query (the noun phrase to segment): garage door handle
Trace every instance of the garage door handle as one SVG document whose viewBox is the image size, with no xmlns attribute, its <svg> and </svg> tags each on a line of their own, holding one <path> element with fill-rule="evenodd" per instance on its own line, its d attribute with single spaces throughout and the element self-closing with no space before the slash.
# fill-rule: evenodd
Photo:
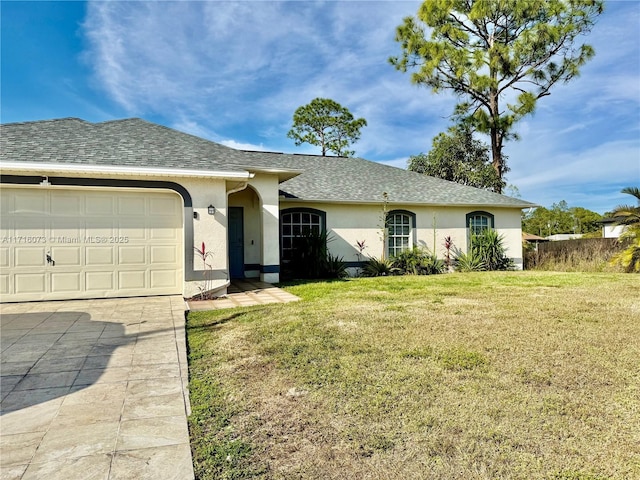
<svg viewBox="0 0 640 480">
<path fill-rule="evenodd" d="M 51 266 L 55 266 L 55 262 L 52 258 L 48 252 L 46 255 L 46 259 L 47 263 L 51 265 Z"/>
</svg>

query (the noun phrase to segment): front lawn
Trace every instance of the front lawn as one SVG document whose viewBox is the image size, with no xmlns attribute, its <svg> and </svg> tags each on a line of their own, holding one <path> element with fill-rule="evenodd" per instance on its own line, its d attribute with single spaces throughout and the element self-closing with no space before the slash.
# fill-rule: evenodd
<svg viewBox="0 0 640 480">
<path fill-rule="evenodd" d="M 387 277 L 295 285 L 285 289 L 303 298 L 302 302 L 189 314 L 187 323 L 192 414 L 189 419 L 196 475 L 200 479 L 530 479 L 587 480 L 640 478 L 640 280 L 637 275 L 530 272 L 486 272 L 450 275 Z"/>
</svg>

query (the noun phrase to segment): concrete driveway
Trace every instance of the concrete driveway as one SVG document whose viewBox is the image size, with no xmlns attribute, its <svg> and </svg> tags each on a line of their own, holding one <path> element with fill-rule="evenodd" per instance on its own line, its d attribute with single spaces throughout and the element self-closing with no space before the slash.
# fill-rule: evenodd
<svg viewBox="0 0 640 480">
<path fill-rule="evenodd" d="M 185 334 L 184 300 L 178 296 L 161 297 L 25 303 L 0 305 L 1 318 L 0 337 L 2 343 L 1 356 L 0 479 L 102 479 L 194 479 L 187 424 L 189 410 Z"/>
</svg>

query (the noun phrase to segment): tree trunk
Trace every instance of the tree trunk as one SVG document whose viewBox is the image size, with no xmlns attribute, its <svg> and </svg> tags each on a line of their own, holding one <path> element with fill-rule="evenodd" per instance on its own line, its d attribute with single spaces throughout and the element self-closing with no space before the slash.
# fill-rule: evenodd
<svg viewBox="0 0 640 480">
<path fill-rule="evenodd" d="M 498 127 L 499 115 L 498 94 L 497 89 L 492 90 L 489 96 L 491 124 L 490 135 L 492 154 L 492 165 L 497 174 L 499 179 L 502 180 L 503 167 L 502 148 L 503 133 L 499 131 Z M 497 193 L 502 194 L 502 185 L 497 185 Z"/>
<path fill-rule="evenodd" d="M 499 179 L 502 180 L 503 164 L 502 151 L 502 136 L 498 131 L 496 127 L 492 127 L 490 134 L 491 138 L 492 158 L 492 165 L 497 174 Z M 496 193 L 502 193 L 502 185 L 498 184 Z"/>
</svg>

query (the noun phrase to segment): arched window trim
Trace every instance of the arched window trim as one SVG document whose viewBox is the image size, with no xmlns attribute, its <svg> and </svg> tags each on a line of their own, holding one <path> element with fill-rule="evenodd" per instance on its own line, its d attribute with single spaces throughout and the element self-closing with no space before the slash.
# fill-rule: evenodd
<svg viewBox="0 0 640 480">
<path fill-rule="evenodd" d="M 473 218 L 478 217 L 484 217 L 488 219 L 487 228 L 491 229 L 495 229 L 495 216 L 489 212 L 483 211 L 474 211 L 466 214 L 466 228 L 470 236 L 472 231 L 472 227 L 471 223 Z"/>
<path fill-rule="evenodd" d="M 318 215 L 320 219 L 320 229 L 321 233 L 326 233 L 327 229 L 326 212 L 321 210 L 309 207 L 290 207 L 292 208 L 287 208 L 280 211 L 280 251 L 281 259 L 285 259 L 284 248 L 284 244 L 283 240 L 284 236 L 283 219 L 286 214 L 300 213 L 302 214 L 307 213 Z"/>
<path fill-rule="evenodd" d="M 390 234 L 389 229 L 389 220 L 396 215 L 404 215 L 409 217 L 410 221 L 410 230 L 408 236 L 408 242 L 407 249 L 411 249 L 416 243 L 416 213 L 403 209 L 395 209 L 387 212 L 385 221 L 386 235 L 386 251 L 388 256 L 392 257 L 396 254 L 397 246 L 393 245 L 392 238 L 398 238 L 398 237 Z"/>
</svg>

